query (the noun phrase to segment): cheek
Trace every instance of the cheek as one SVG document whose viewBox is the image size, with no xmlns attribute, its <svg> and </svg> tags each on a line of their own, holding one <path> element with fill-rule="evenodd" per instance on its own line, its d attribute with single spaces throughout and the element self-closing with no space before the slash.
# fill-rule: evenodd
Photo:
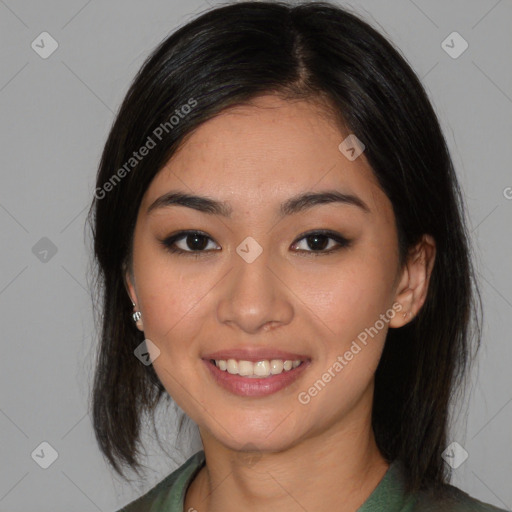
<svg viewBox="0 0 512 512">
<path fill-rule="evenodd" d="M 192 337 L 200 315 L 203 314 L 203 301 L 219 279 L 214 273 L 204 269 L 204 264 L 191 261 L 187 263 L 177 263 L 164 253 L 159 253 L 147 258 L 148 264 L 141 266 L 137 277 L 138 281 L 138 289 L 144 321 L 144 327 L 148 338 L 154 337 L 161 340 L 176 337 L 179 331 L 187 330 L 187 338 Z M 197 268 L 201 265 L 204 271 L 198 273 Z"/>
<path fill-rule="evenodd" d="M 383 258 L 366 256 L 362 258 L 355 254 L 350 258 L 326 271 L 314 275 L 304 273 L 297 276 L 294 281 L 294 288 L 304 303 L 324 324 L 330 330 L 332 334 L 341 336 L 343 340 L 354 337 L 364 328 L 374 324 L 381 314 L 389 308 L 392 286 L 392 275 L 388 265 L 383 262 Z"/>
<path fill-rule="evenodd" d="M 160 355 L 153 362 L 154 369 L 165 388 L 175 401 L 189 414 L 188 405 L 191 392 L 193 396 L 201 396 L 201 389 L 196 387 L 195 380 L 189 377 L 197 374 L 200 362 L 197 355 L 198 345 L 195 340 L 201 339 L 201 327 L 204 323 L 201 318 L 204 314 L 201 299 L 211 287 L 206 276 L 186 276 L 169 269 L 169 265 L 159 266 L 154 264 L 150 271 L 140 278 L 143 305 L 144 335 L 158 346 Z"/>
</svg>

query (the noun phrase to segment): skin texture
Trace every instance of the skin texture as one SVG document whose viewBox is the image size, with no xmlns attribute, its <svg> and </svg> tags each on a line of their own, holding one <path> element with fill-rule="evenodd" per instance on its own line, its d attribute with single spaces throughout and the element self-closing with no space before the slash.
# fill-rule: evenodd
<svg viewBox="0 0 512 512">
<path fill-rule="evenodd" d="M 356 510 L 376 487 L 389 467 L 377 448 L 370 424 L 374 378 L 388 328 L 399 328 L 415 316 L 424 303 L 435 254 L 435 243 L 428 235 L 411 251 L 407 264 L 399 269 L 397 235 L 392 205 L 379 186 L 363 154 L 350 162 L 337 147 L 347 135 L 316 103 L 301 101 L 286 101 L 268 94 L 245 106 L 228 109 L 193 132 L 151 183 L 141 203 L 135 230 L 132 272 L 125 274 L 128 291 L 142 317 L 139 327 L 161 352 L 152 364 L 172 399 L 199 425 L 207 462 L 187 491 L 185 507 L 201 511 L 268 510 Z M 235 396 L 214 383 L 200 356 L 216 350 L 260 346 L 310 355 L 311 365 L 296 382 L 271 396 L 252 398 Z M 296 398 L 301 391 L 307 391 L 350 347 L 357 335 L 374 324 L 394 304 L 401 308 L 322 390 L 305 405 Z M 280 218 L 277 207 L 292 195 L 332 188 L 359 196 L 370 208 L 369 214 L 354 205 L 334 203 L 317 205 L 306 211 Z M 233 211 L 231 220 L 178 205 L 145 213 L 150 203 L 171 189 L 228 202 Z M 182 230 L 203 230 L 210 238 L 203 243 L 207 253 L 196 256 L 169 254 L 160 241 Z M 316 229 L 330 229 L 353 242 L 328 255 L 327 251 L 339 244 L 327 238 L 321 255 L 314 256 L 315 247 L 300 235 Z M 249 264 L 235 250 L 248 235 L 254 238 L 264 251 Z M 194 250 L 194 240 L 185 238 L 175 243 L 184 250 Z M 255 452 L 245 452 L 250 443 Z"/>
</svg>

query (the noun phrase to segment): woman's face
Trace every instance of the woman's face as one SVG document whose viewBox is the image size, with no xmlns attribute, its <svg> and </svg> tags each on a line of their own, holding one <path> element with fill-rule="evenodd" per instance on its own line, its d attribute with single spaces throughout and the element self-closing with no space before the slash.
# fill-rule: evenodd
<svg viewBox="0 0 512 512">
<path fill-rule="evenodd" d="M 134 281 L 128 287 L 142 317 L 144 334 L 161 352 L 152 363 L 163 385 L 180 407 L 198 424 L 201 430 L 235 451 L 249 444 L 263 450 L 279 450 L 342 424 L 356 426 L 358 421 L 368 421 L 371 408 L 373 380 L 388 328 L 403 325 L 400 297 L 407 275 L 398 265 L 397 236 L 391 203 L 378 185 L 363 154 L 351 161 L 338 147 L 346 137 L 313 103 L 283 101 L 274 96 L 263 96 L 249 106 L 233 108 L 199 126 L 152 182 L 142 200 L 135 230 L 133 260 Z M 148 208 L 159 198 L 170 191 L 203 197 L 224 204 L 230 215 L 164 202 L 149 212 Z M 214 357 L 236 360 L 227 365 L 233 371 L 251 372 L 250 365 L 238 361 L 270 361 L 252 366 L 276 376 L 255 379 L 214 368 L 208 355 L 235 350 L 239 352 Z M 282 212 L 280 207 L 298 196 L 330 191 L 355 197 L 354 201 L 300 201 Z M 200 231 L 202 236 L 179 237 L 172 246 L 187 252 L 171 253 L 162 242 L 185 230 Z M 305 362 L 288 373 L 279 360 L 297 359 Z M 320 230 L 328 230 L 330 235 L 306 236 Z"/>
</svg>

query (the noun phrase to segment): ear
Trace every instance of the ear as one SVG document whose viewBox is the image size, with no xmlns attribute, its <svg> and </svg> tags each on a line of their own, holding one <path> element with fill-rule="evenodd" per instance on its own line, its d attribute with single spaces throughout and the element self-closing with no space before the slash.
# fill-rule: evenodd
<svg viewBox="0 0 512 512">
<path fill-rule="evenodd" d="M 436 252 L 436 247 L 435 242 L 432 236 L 425 234 L 420 241 L 414 247 L 409 250 L 406 261 L 401 272 L 401 276 L 396 290 L 395 303 L 399 303 L 402 307 L 394 317 L 389 321 L 389 326 L 393 328 L 401 327 L 407 323 L 416 316 L 426 300 L 430 278 L 434 264 Z M 408 314 L 404 319 L 404 313 Z"/>
<path fill-rule="evenodd" d="M 132 302 L 137 306 L 137 299 L 136 301 L 137 295 L 135 289 L 133 276 L 130 270 L 124 262 L 122 265 L 122 275 L 124 284 L 127 292 Z"/>
<path fill-rule="evenodd" d="M 122 275 L 125 287 L 127 291 L 128 295 L 134 304 L 135 302 L 134 311 L 138 311 L 139 307 L 137 303 L 137 296 L 134 282 L 134 278 L 132 273 L 124 262 L 122 265 Z M 140 331 L 144 331 L 143 322 L 141 317 L 136 322 L 136 326 Z"/>
</svg>

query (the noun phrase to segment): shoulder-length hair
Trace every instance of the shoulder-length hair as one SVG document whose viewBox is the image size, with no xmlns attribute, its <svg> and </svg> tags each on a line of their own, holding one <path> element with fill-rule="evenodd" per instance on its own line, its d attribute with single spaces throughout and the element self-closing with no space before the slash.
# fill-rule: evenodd
<svg viewBox="0 0 512 512">
<path fill-rule="evenodd" d="M 328 100 L 333 116 L 365 145 L 365 156 L 394 209 L 402 264 L 409 248 L 426 232 L 435 238 L 437 250 L 426 301 L 416 318 L 400 329 L 390 329 L 376 373 L 372 424 L 379 450 L 388 461 L 400 460 L 406 468 L 407 490 L 440 487 L 449 482 L 448 470 L 441 456 L 447 445 L 450 401 L 468 373 L 473 337 L 477 354 L 481 332 L 481 300 L 470 255 L 470 247 L 463 200 L 447 145 L 433 108 L 420 81 L 399 51 L 384 37 L 356 15 L 328 2 L 307 2 L 291 5 L 284 2 L 243 2 L 211 9 L 175 31 L 151 53 L 133 80 L 110 131 L 98 168 L 96 188 L 88 217 L 93 232 L 95 281 L 101 328 L 91 401 L 95 434 L 101 450 L 117 472 L 124 477 L 122 465 L 137 470 L 142 414 L 153 413 L 166 392 L 151 365 L 141 364 L 133 351 L 145 338 L 131 321 L 132 305 L 123 280 L 124 268 L 131 268 L 133 233 L 141 198 L 154 178 L 191 131 L 227 107 L 242 105 L 262 94 L 276 94 L 285 99 Z M 149 149 L 144 156 L 133 154 L 144 146 Z"/>
</svg>

